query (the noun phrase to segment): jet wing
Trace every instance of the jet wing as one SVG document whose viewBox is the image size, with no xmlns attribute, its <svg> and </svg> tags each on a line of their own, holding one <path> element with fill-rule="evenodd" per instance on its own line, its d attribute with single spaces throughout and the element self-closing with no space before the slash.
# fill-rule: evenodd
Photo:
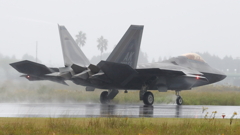
<svg viewBox="0 0 240 135">
<path fill-rule="evenodd" d="M 9 64 L 18 71 L 18 72 L 26 74 L 34 75 L 38 76 L 39 75 L 51 74 L 50 73 L 58 72 L 56 68 L 52 68 L 52 69 L 45 66 L 45 65 L 33 62 L 31 61 L 26 60 L 18 62 Z"/>
</svg>

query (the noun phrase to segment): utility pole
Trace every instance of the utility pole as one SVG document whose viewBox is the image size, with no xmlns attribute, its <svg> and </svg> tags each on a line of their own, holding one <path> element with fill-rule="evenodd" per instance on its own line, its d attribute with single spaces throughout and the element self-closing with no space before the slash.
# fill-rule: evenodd
<svg viewBox="0 0 240 135">
<path fill-rule="evenodd" d="M 36 40 L 36 63 L 37 61 L 37 53 L 38 49 L 37 51 L 38 47 L 38 42 Z"/>
</svg>

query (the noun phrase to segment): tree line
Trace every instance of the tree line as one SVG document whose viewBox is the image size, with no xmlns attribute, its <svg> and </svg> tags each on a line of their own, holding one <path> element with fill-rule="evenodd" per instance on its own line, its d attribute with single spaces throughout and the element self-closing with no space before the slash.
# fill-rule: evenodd
<svg viewBox="0 0 240 135">
<path fill-rule="evenodd" d="M 108 44 L 108 40 L 106 39 L 102 36 L 101 37 L 97 39 L 97 44 L 98 42 L 97 46 L 98 50 L 100 50 L 101 54 L 101 58 L 102 60 L 102 56 L 103 52 L 107 50 Z M 76 40 L 75 40 L 78 46 L 81 47 L 82 45 L 82 48 L 85 44 L 87 39 L 86 37 L 86 33 L 85 33 L 81 31 L 75 36 L 76 38 Z"/>
<path fill-rule="evenodd" d="M 220 56 L 214 55 L 213 55 L 207 52 L 201 53 L 198 52 L 199 55 L 211 66 L 216 68 L 217 69 L 226 73 L 233 74 L 237 73 L 238 75 L 240 72 L 240 59 L 239 57 L 235 58 L 234 58 L 231 56 L 225 56 L 222 58 L 218 57 Z"/>
</svg>

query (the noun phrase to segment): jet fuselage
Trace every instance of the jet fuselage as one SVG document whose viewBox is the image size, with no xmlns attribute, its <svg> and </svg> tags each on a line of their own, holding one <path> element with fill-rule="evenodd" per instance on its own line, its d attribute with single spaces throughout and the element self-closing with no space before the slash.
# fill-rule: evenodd
<svg viewBox="0 0 240 135">
<path fill-rule="evenodd" d="M 153 63 L 139 64 L 137 69 L 135 69 L 137 73 L 128 83 L 123 86 L 122 84 L 117 82 L 113 79 L 109 79 L 107 75 L 103 74 L 104 75 L 94 77 L 87 80 L 79 79 L 71 79 L 74 83 L 87 86 L 92 86 L 97 88 L 106 89 L 114 89 L 133 90 L 137 90 L 141 89 L 143 85 L 147 86 L 149 90 L 157 90 L 161 91 L 172 90 L 188 90 L 194 87 L 210 84 L 223 80 L 226 76 L 225 74 L 216 69 L 209 66 L 206 62 L 187 58 L 188 57 L 182 56 L 178 56 L 161 62 Z M 121 74 L 128 74 L 119 67 Z M 117 71 L 112 71 L 115 72 Z"/>
</svg>

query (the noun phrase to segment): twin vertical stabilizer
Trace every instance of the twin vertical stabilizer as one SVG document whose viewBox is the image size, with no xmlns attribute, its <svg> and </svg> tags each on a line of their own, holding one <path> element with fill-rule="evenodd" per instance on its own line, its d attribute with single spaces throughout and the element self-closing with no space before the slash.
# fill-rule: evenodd
<svg viewBox="0 0 240 135">
<path fill-rule="evenodd" d="M 106 61 L 124 64 L 126 64 L 133 68 L 136 68 L 140 47 L 142 36 L 144 26 L 138 25 L 131 25 L 124 35 L 123 36 Z M 59 26 L 59 30 L 62 48 L 63 53 L 64 63 L 66 67 L 70 66 L 74 64 L 84 67 L 86 67 L 91 64 L 90 63 L 89 61 L 82 51 L 78 46 L 67 30 L 64 26 Z"/>
<path fill-rule="evenodd" d="M 89 61 L 82 51 L 78 46 L 72 37 L 64 26 L 58 26 L 59 30 L 60 37 L 62 48 L 63 55 L 64 61 L 65 66 L 68 67 L 72 65 L 73 64 L 75 64 L 81 66 L 86 67 L 91 64 L 90 63 Z"/>
<path fill-rule="evenodd" d="M 143 30 L 144 26 L 138 25 L 131 25 L 119 42 L 108 58 L 107 61 L 112 62 L 126 64 L 135 69 L 137 64 L 139 53 L 141 41 Z"/>
</svg>

